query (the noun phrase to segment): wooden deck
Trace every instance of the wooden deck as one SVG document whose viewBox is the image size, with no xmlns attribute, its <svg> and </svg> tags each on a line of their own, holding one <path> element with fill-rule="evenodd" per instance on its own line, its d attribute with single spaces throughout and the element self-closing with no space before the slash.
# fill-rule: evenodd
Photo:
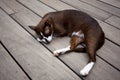
<svg viewBox="0 0 120 80">
<path fill-rule="evenodd" d="M 120 0 L 0 0 L 0 80 L 119 80 L 120 78 Z M 59 57 L 54 57 L 52 53 L 54 50 L 66 47 L 69 43 L 69 38 L 65 37 L 60 39 L 60 38 L 55 39 L 48 45 L 39 43 L 35 38 L 35 33 L 27 27 L 29 26 L 27 25 L 36 25 L 40 21 L 42 16 L 49 12 L 63 10 L 65 9 L 75 9 L 83 11 L 87 13 L 96 19 L 104 30 L 106 36 L 106 40 L 104 45 L 97 53 L 97 61 L 93 69 L 90 74 L 86 77 L 82 77 L 79 75 L 79 71 L 87 64 L 88 58 L 87 54 L 85 53 L 77 53 L 73 52 Z"/>
</svg>

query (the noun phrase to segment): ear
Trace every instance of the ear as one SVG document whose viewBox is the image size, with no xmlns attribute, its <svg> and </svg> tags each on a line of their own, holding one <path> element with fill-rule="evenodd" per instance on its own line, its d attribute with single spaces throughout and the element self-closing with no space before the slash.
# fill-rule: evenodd
<svg viewBox="0 0 120 80">
<path fill-rule="evenodd" d="M 30 29 L 35 30 L 36 30 L 36 26 L 28 26 Z"/>
</svg>

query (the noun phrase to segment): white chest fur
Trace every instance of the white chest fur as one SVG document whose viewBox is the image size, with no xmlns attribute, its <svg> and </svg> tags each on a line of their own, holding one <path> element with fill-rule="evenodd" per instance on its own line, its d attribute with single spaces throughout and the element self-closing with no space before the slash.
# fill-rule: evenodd
<svg viewBox="0 0 120 80">
<path fill-rule="evenodd" d="M 84 35 L 82 31 L 80 30 L 81 31 L 73 32 L 72 35 L 73 37 L 74 35 L 80 37 L 80 38 L 84 38 Z"/>
</svg>

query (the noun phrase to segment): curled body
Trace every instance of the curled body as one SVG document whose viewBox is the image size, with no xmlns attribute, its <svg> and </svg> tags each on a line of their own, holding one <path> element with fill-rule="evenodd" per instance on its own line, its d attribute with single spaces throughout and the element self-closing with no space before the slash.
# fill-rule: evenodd
<svg viewBox="0 0 120 80">
<path fill-rule="evenodd" d="M 61 37 L 66 36 L 71 36 L 70 45 L 68 47 L 54 51 L 53 53 L 56 57 L 57 56 L 61 53 L 66 53 L 68 51 L 86 52 L 87 52 L 89 56 L 89 62 L 80 72 L 81 75 L 83 76 L 88 75 L 91 70 L 93 66 L 96 61 L 96 54 L 97 50 L 101 48 L 104 43 L 105 39 L 105 37 L 104 33 L 102 29 L 96 20 L 87 14 L 81 11 L 73 10 L 62 10 L 64 11 L 51 12 L 46 14 L 42 19 L 37 26 L 29 26 L 31 29 L 35 31 L 38 36 L 37 39 L 38 41 L 46 43 L 50 43 L 53 39 L 53 36 Z M 78 48 L 76 47 L 81 44 L 82 43 L 83 43 L 87 46 Z"/>
</svg>

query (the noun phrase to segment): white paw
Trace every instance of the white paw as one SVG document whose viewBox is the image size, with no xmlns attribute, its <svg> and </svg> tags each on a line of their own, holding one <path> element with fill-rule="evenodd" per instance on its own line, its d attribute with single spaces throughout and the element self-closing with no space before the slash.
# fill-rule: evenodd
<svg viewBox="0 0 120 80">
<path fill-rule="evenodd" d="M 62 53 L 58 50 L 57 50 L 53 52 L 54 57 L 55 56 L 59 56 L 60 53 Z"/>
<path fill-rule="evenodd" d="M 80 75 L 82 76 L 86 76 L 90 73 L 89 72 L 88 70 L 84 70 L 84 69 L 80 71 Z"/>
<path fill-rule="evenodd" d="M 68 46 L 68 47 L 57 50 L 53 52 L 54 56 L 60 56 L 58 55 L 63 54 L 67 51 L 70 50 L 70 46 Z"/>
<path fill-rule="evenodd" d="M 94 62 L 92 62 L 88 63 L 80 72 L 80 75 L 83 76 L 87 76 L 93 67 L 94 66 Z"/>
</svg>

